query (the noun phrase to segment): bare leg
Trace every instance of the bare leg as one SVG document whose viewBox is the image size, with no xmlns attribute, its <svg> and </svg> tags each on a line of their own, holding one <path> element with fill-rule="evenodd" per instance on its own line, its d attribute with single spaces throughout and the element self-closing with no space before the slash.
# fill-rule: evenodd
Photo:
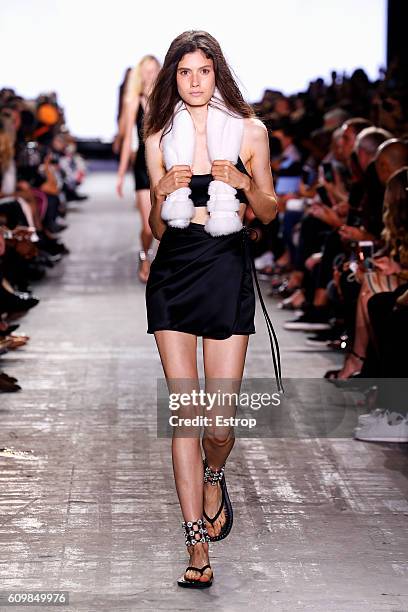
<svg viewBox="0 0 408 612">
<path fill-rule="evenodd" d="M 368 310 L 368 300 L 377 292 L 388 291 L 391 289 L 385 283 L 380 274 L 377 274 L 375 280 L 373 279 L 375 291 L 374 292 L 365 275 L 362 284 L 357 303 L 355 333 L 353 348 L 353 353 L 349 353 L 346 357 L 344 365 L 338 377 L 342 379 L 348 377 L 352 374 L 361 370 L 362 362 L 366 355 L 367 348 L 371 332 Z M 393 276 L 390 279 L 390 285 L 394 290 L 398 285 L 397 277 Z"/>
<path fill-rule="evenodd" d="M 226 394 L 231 393 L 239 394 L 244 367 L 249 335 L 233 335 L 225 340 L 203 338 L 204 367 L 206 380 L 206 392 L 215 394 L 219 391 Z M 214 427 L 206 427 L 202 441 L 203 447 L 208 464 L 213 470 L 218 469 L 224 464 L 232 449 L 235 442 L 233 428 L 229 426 Z M 220 507 L 222 496 L 220 484 L 213 485 L 204 482 L 204 490 L 205 512 L 209 517 L 213 517 Z M 227 401 L 223 405 L 213 406 L 210 416 L 214 418 L 218 414 L 229 417 L 236 415 L 236 403 L 230 405 Z M 224 510 L 222 511 L 213 526 L 207 522 L 207 529 L 210 536 L 215 536 L 219 533 L 226 519 Z"/>
<path fill-rule="evenodd" d="M 325 288 L 317 288 L 314 295 L 313 304 L 314 306 L 319 307 L 326 306 L 328 302 L 328 297 L 327 292 Z"/>
<path fill-rule="evenodd" d="M 151 207 L 150 196 L 150 191 L 146 189 L 136 191 L 136 205 L 140 213 L 142 225 L 140 235 L 140 240 L 142 248 L 146 255 L 146 258 L 141 263 L 139 272 L 139 276 L 142 281 L 146 282 L 149 275 L 150 263 L 147 254 L 154 240 L 148 221 Z"/>
<path fill-rule="evenodd" d="M 203 468 L 199 433 L 193 437 L 178 437 L 173 434 L 172 445 L 172 451 L 173 469 L 176 488 L 183 516 L 185 521 L 194 521 L 203 516 Z M 197 335 L 167 330 L 162 330 L 154 333 L 170 393 L 189 392 L 199 389 L 199 385 L 197 365 Z M 188 551 L 190 555 L 190 565 L 200 567 L 209 563 L 208 550 L 208 543 L 199 542 L 194 546 L 188 546 Z M 209 581 L 212 571 L 207 568 L 201 578 L 199 573 L 193 570 L 188 570 L 185 575 L 186 579 Z"/>
</svg>

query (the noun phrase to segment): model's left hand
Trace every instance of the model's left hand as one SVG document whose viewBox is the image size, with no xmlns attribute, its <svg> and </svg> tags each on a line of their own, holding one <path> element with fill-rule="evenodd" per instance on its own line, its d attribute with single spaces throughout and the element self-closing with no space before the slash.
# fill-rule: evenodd
<svg viewBox="0 0 408 612">
<path fill-rule="evenodd" d="M 241 172 L 228 160 L 215 160 L 212 165 L 211 169 L 211 173 L 214 179 L 225 182 L 235 189 L 248 189 L 250 184 L 250 178 L 245 174 Z"/>
</svg>

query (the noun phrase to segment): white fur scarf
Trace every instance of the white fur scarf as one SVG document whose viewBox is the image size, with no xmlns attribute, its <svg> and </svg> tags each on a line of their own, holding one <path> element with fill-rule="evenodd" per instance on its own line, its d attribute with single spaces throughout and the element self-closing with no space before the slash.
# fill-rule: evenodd
<svg viewBox="0 0 408 612">
<path fill-rule="evenodd" d="M 206 129 L 208 154 L 211 162 L 215 160 L 228 160 L 235 164 L 237 163 L 242 141 L 244 121 L 242 117 L 235 115 L 231 115 L 229 110 L 225 111 L 225 103 L 217 87 L 211 100 L 214 105 L 209 104 L 208 109 Z M 175 165 L 187 165 L 192 166 L 195 152 L 195 127 L 191 116 L 184 102 L 181 100 L 175 105 L 172 129 L 162 138 L 163 154 L 165 166 L 168 172 Z M 207 209 L 210 216 L 204 227 L 207 232 L 213 236 L 227 235 L 239 231 L 242 227 L 242 223 L 237 211 L 239 211 L 239 200 L 234 196 L 238 191 L 224 181 L 214 180 L 209 185 L 208 192 L 210 197 L 207 203 Z M 161 217 L 172 227 L 184 228 L 188 226 L 195 213 L 194 205 L 190 197 L 192 190 L 188 187 L 178 189 L 168 195 L 161 208 Z"/>
</svg>

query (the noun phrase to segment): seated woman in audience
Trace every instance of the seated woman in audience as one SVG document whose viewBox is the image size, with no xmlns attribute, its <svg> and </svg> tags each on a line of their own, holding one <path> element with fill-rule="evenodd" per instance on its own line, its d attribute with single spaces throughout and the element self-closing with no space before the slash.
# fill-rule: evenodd
<svg viewBox="0 0 408 612">
<path fill-rule="evenodd" d="M 357 305 L 356 326 L 353 347 L 346 357 L 344 366 L 335 377 L 344 379 L 356 374 L 362 370 L 370 337 L 370 327 L 367 303 L 374 294 L 394 291 L 401 285 L 405 285 L 408 281 L 408 166 L 404 166 L 390 177 L 386 185 L 384 200 L 384 213 L 383 218 L 385 228 L 383 234 L 386 244 L 387 252 L 378 257 L 373 257 L 374 271 L 366 271 L 360 269 L 359 273 L 362 283 Z"/>
</svg>

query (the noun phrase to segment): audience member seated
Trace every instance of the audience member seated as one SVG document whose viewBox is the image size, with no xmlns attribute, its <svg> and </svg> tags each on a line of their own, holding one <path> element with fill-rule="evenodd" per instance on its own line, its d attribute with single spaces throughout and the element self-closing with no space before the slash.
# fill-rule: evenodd
<svg viewBox="0 0 408 612">
<path fill-rule="evenodd" d="M 66 218 L 68 210 L 67 201 L 86 198 L 78 193 L 77 189 L 85 178 L 86 170 L 83 160 L 76 153 L 75 141 L 65 127 L 63 113 L 58 105 L 55 94 L 39 96 L 35 101 L 26 101 L 9 88 L 0 91 L 0 354 L 20 348 L 28 342 L 29 337 L 14 333 L 20 325 L 15 322 L 40 302 L 31 289 L 31 284 L 42 279 L 46 274 L 46 270 L 55 266 L 69 251 L 58 235 L 68 226 L 61 221 Z M 5 392 L 17 391 L 21 389 L 16 378 L 0 371 L 0 391 Z"/>
</svg>

